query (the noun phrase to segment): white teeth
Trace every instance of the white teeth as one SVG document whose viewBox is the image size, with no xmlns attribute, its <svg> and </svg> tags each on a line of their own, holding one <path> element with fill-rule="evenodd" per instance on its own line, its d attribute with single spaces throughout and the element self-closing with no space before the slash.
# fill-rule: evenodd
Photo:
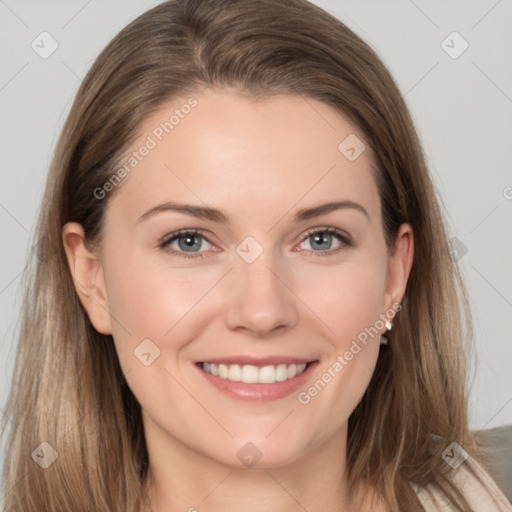
<svg viewBox="0 0 512 512">
<path fill-rule="evenodd" d="M 236 382 L 253 383 L 261 383 L 272 384 L 276 382 L 282 382 L 293 378 L 302 373 L 305 369 L 307 365 L 305 363 L 299 364 L 287 364 L 269 365 L 261 367 L 257 367 L 252 365 L 245 365 L 241 366 L 237 364 L 232 365 L 208 363 L 203 363 L 202 367 L 205 372 L 218 377 Z"/>
<path fill-rule="evenodd" d="M 221 378 L 225 379 L 229 376 L 228 375 L 229 370 L 227 365 L 221 364 L 218 367 L 218 376 Z"/>
<path fill-rule="evenodd" d="M 244 365 L 242 368 L 242 382 L 247 383 L 258 383 L 259 381 L 259 370 L 257 367 L 250 365 Z"/>
<path fill-rule="evenodd" d="M 286 364 L 280 364 L 277 366 L 276 375 L 276 381 L 282 382 L 288 379 L 288 375 L 287 366 Z"/>
<path fill-rule="evenodd" d="M 238 365 L 230 365 L 229 368 L 228 377 L 227 377 L 229 380 L 238 382 L 242 380 L 242 370 L 240 366 Z"/>
<path fill-rule="evenodd" d="M 262 383 L 273 383 L 277 382 L 275 377 L 276 371 L 274 366 L 265 366 L 259 369 L 259 382 Z"/>
</svg>

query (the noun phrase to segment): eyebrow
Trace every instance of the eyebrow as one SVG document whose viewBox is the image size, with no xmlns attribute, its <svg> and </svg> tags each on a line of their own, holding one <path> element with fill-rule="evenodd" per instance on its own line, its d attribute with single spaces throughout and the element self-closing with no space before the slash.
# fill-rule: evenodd
<svg viewBox="0 0 512 512">
<path fill-rule="evenodd" d="M 294 218 L 295 221 L 302 221 L 319 216 L 341 209 L 354 209 L 363 214 L 370 222 L 370 217 L 366 209 L 358 203 L 346 200 L 348 201 L 340 201 L 327 203 L 311 208 L 299 210 L 296 214 Z"/>
<path fill-rule="evenodd" d="M 138 220 L 139 222 L 144 220 L 159 213 L 173 211 L 190 215 L 197 218 L 225 224 L 229 224 L 229 217 L 220 210 L 208 207 L 199 206 L 177 203 L 167 202 L 152 208 L 143 214 Z M 339 201 L 322 204 L 314 207 L 300 210 L 294 216 L 293 221 L 298 222 L 324 215 L 337 210 L 346 209 L 353 209 L 360 212 L 370 221 L 369 215 L 366 209 L 358 203 L 346 200 L 347 201 Z"/>
</svg>

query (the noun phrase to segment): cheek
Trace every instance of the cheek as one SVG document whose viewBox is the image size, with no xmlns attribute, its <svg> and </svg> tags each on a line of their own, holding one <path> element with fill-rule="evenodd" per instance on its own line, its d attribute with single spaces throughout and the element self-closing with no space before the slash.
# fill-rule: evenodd
<svg viewBox="0 0 512 512">
<path fill-rule="evenodd" d="M 301 286 L 297 294 L 314 313 L 314 317 L 305 310 L 305 316 L 314 322 L 314 329 L 320 329 L 324 335 L 323 356 L 315 378 L 298 391 L 297 398 L 298 408 L 295 418 L 304 418 L 304 428 L 318 444 L 335 434 L 348 419 L 362 398 L 372 377 L 380 350 L 380 329 L 375 328 L 381 312 L 382 298 L 386 280 L 383 258 L 362 255 L 336 266 L 319 266 L 312 272 L 300 272 Z"/>
<path fill-rule="evenodd" d="M 187 403 L 188 398 L 177 382 L 187 382 L 187 368 L 179 363 L 184 349 L 190 341 L 200 337 L 206 319 L 210 317 L 212 306 L 208 298 L 208 293 L 223 274 L 217 269 L 198 270 L 165 268 L 158 264 L 151 264 L 133 257 L 113 266 L 107 266 L 106 281 L 109 298 L 109 308 L 113 321 L 112 327 L 114 341 L 121 366 L 130 387 L 141 404 L 158 415 L 158 411 L 168 410 L 170 396 L 173 403 Z"/>
<path fill-rule="evenodd" d="M 113 319 L 113 335 L 121 357 L 125 351 L 133 352 L 134 348 L 145 339 L 150 339 L 161 349 L 168 348 L 171 343 L 173 349 L 179 349 L 186 341 L 186 337 L 181 341 L 181 337 L 174 335 L 190 322 L 181 322 L 191 317 L 195 317 L 196 309 L 203 311 L 202 301 L 222 275 L 220 268 L 186 269 L 171 269 L 159 263 L 151 264 L 136 256 L 127 258 L 113 265 L 106 265 L 106 273 L 105 277 L 109 302 L 109 311 Z"/>
<path fill-rule="evenodd" d="M 227 269 L 222 266 L 213 264 L 188 268 L 175 268 L 171 270 L 166 266 L 165 261 L 151 264 L 134 255 L 123 259 L 112 259 L 112 265 L 107 264 L 105 273 L 110 313 L 113 319 L 113 333 L 121 355 L 128 350 L 132 353 L 135 347 L 145 339 L 150 338 L 161 348 L 177 350 L 195 335 L 206 318 L 213 320 L 212 316 L 224 317 L 220 307 L 230 307 L 229 297 L 233 296 L 232 282 L 227 290 L 221 280 Z M 312 322 L 339 352 L 343 353 L 352 341 L 376 323 L 380 313 L 385 280 L 385 271 L 381 259 L 368 252 L 365 256 L 353 257 L 337 264 L 324 264 L 301 261 L 283 270 L 285 279 L 296 297 L 290 295 L 289 300 L 295 301 L 302 326 Z"/>
<path fill-rule="evenodd" d="M 375 325 L 381 313 L 382 302 L 385 285 L 385 270 L 378 260 L 371 258 L 365 258 L 360 261 L 349 264 L 341 264 L 337 267 L 333 266 L 316 268 L 314 272 L 300 273 L 300 287 L 298 281 L 298 294 L 304 302 L 327 327 L 328 337 L 341 350 L 362 332 Z"/>
</svg>

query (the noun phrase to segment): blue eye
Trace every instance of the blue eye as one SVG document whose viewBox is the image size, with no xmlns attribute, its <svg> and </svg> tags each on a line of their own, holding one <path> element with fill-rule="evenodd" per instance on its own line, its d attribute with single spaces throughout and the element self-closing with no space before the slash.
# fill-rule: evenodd
<svg viewBox="0 0 512 512">
<path fill-rule="evenodd" d="M 168 237 L 164 238 L 159 245 L 159 247 L 172 253 L 177 253 L 179 256 L 187 258 L 194 257 L 203 257 L 202 251 L 211 249 L 212 245 L 198 230 L 184 230 L 172 234 Z M 204 247 L 205 244 L 210 247 Z"/>
<path fill-rule="evenodd" d="M 158 247 L 163 250 L 182 258 L 202 258 L 209 255 L 208 252 L 219 252 L 210 250 L 214 247 L 200 230 L 188 229 L 169 234 L 159 242 Z M 310 230 L 302 240 L 300 245 L 307 244 L 307 247 L 302 247 L 300 251 L 305 250 L 313 256 L 329 256 L 352 245 L 349 235 L 338 229 L 324 227 L 326 228 L 317 228 Z"/>
<path fill-rule="evenodd" d="M 309 247 L 305 247 L 305 249 L 313 251 L 312 253 L 316 256 L 324 256 L 320 253 L 326 253 L 331 254 L 343 249 L 351 245 L 350 238 L 346 234 L 339 230 L 334 228 L 316 228 L 309 232 L 300 244 L 308 243 Z"/>
</svg>

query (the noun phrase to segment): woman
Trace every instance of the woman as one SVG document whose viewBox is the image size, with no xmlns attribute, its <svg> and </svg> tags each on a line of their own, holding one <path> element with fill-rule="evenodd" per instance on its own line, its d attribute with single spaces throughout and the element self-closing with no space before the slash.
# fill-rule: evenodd
<svg viewBox="0 0 512 512">
<path fill-rule="evenodd" d="M 466 297 L 457 271 L 451 260 L 440 210 L 411 119 L 393 79 L 372 50 L 342 23 L 304 0 L 171 0 L 152 9 L 127 26 L 100 55 L 81 86 L 61 136 L 50 173 L 38 228 L 38 255 L 33 283 L 28 293 L 8 414 L 13 421 L 5 470 L 6 510 L 40 511 L 289 510 L 510 510 L 510 505 L 475 459 L 478 455 L 466 416 L 463 344 L 470 334 L 469 321 L 457 304 Z"/>
</svg>

